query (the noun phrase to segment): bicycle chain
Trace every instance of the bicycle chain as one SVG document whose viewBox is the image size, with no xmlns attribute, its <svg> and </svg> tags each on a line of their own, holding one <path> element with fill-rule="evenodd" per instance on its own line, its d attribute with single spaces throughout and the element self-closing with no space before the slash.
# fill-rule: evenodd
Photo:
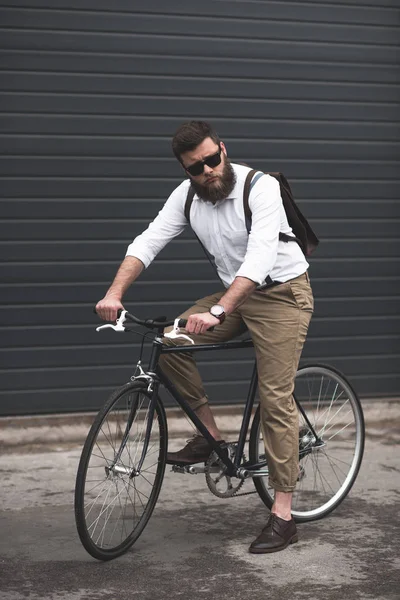
<svg viewBox="0 0 400 600">
<path fill-rule="evenodd" d="M 252 490 L 252 491 L 240 493 L 241 494 L 236 493 L 231 497 L 234 497 L 244 496 L 251 495 L 257 493 L 257 490 Z"/>
</svg>

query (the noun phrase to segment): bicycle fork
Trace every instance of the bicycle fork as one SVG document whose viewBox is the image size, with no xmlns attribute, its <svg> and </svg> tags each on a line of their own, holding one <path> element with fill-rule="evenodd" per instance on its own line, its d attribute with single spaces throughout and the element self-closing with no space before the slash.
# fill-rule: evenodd
<svg viewBox="0 0 400 600">
<path fill-rule="evenodd" d="M 146 426 L 146 430 L 143 439 L 143 446 L 141 455 L 136 467 L 130 468 L 125 467 L 124 465 L 118 464 L 124 451 L 129 438 L 131 428 L 135 417 L 139 409 L 139 396 L 136 396 L 131 406 L 125 429 L 120 446 L 110 466 L 106 468 L 108 474 L 110 473 L 127 475 L 131 478 L 138 476 L 140 473 L 147 453 L 155 412 L 155 406 L 157 399 L 158 382 L 154 382 L 152 389 L 152 393 L 147 413 Z"/>
</svg>

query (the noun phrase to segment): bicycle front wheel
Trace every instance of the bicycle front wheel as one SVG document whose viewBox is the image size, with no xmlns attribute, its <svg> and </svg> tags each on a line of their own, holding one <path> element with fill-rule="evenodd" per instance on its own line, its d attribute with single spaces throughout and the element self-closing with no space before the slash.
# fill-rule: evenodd
<svg viewBox="0 0 400 600">
<path fill-rule="evenodd" d="M 75 496 L 75 514 L 78 533 L 85 548 L 95 559 L 110 560 L 126 552 L 140 536 L 150 517 L 157 501 L 164 475 L 167 446 L 167 426 L 165 412 L 160 400 L 156 400 L 154 417 L 149 424 L 149 413 L 151 396 L 139 381 L 126 385 L 112 394 L 108 401 L 99 412 L 90 430 L 83 449 L 77 473 Z M 144 463 L 138 468 L 143 453 L 145 447 Z"/>
<path fill-rule="evenodd" d="M 342 502 L 354 484 L 361 464 L 364 449 L 365 429 L 362 409 L 358 397 L 348 381 L 339 371 L 324 365 L 311 365 L 300 368 L 296 375 L 294 395 L 307 417 L 299 410 L 299 475 L 296 488 L 293 494 L 292 514 L 297 522 L 305 522 L 319 519 L 326 516 Z M 260 424 L 260 406 L 254 416 L 250 437 L 249 454 L 251 462 L 260 462 L 266 459 Z M 268 478 L 253 478 L 256 489 L 264 503 L 271 509 L 274 499 L 274 491 L 268 484 Z M 315 439 L 310 424 L 317 435 Z"/>
</svg>

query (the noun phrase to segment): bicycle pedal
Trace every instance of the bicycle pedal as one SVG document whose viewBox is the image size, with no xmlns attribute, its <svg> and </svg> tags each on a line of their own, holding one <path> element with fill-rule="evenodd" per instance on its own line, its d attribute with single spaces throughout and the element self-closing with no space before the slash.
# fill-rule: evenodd
<svg viewBox="0 0 400 600">
<path fill-rule="evenodd" d="M 189 474 L 193 475 L 206 472 L 205 471 L 205 467 L 203 466 L 187 465 L 174 464 L 172 467 L 171 471 L 176 473 L 185 474 Z"/>
<path fill-rule="evenodd" d="M 180 465 L 176 464 L 172 466 L 171 471 L 182 474 L 192 474 L 190 475 L 204 474 L 206 470 L 205 464 L 201 466 L 189 465 Z M 219 473 L 221 469 L 217 466 L 211 467 L 207 470 L 212 473 Z"/>
<path fill-rule="evenodd" d="M 184 474 L 186 473 L 185 468 L 184 466 L 178 465 L 172 465 L 171 468 L 171 472 L 177 473 Z"/>
</svg>

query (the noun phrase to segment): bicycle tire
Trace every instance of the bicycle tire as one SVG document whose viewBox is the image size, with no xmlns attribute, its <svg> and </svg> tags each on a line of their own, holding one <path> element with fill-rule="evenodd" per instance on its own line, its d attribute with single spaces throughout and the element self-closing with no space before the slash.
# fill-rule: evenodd
<svg viewBox="0 0 400 600">
<path fill-rule="evenodd" d="M 156 400 L 154 416 L 144 463 L 140 474 L 133 471 L 141 456 L 146 430 L 148 413 L 151 396 L 142 382 L 129 383 L 113 392 L 108 400 L 98 413 L 87 436 L 82 452 L 76 478 L 75 497 L 75 516 L 78 533 L 83 546 L 94 558 L 105 561 L 118 557 L 124 553 L 136 542 L 150 519 L 158 498 L 165 471 L 168 433 L 165 410 L 158 396 Z M 122 446 L 121 456 L 115 461 Z M 110 536 L 109 528 L 113 528 Z"/>
<path fill-rule="evenodd" d="M 362 407 L 355 391 L 344 375 L 333 367 L 321 364 L 314 364 L 301 367 L 296 374 L 294 396 L 299 399 L 313 427 L 324 443 L 324 447 L 314 448 L 311 431 L 299 410 L 299 478 L 293 495 L 292 514 L 296 522 L 307 522 L 323 518 L 339 506 L 351 489 L 357 477 L 362 461 L 365 439 L 365 427 Z M 259 462 L 265 458 L 265 449 L 263 456 L 260 422 L 260 407 L 258 406 L 253 419 L 249 443 L 249 456 L 251 462 Z M 267 477 L 253 479 L 255 487 L 262 501 L 271 510 L 274 500 L 274 490 L 268 486 Z M 346 456 L 352 453 L 351 460 Z M 324 420 L 321 428 L 322 416 Z"/>
</svg>

